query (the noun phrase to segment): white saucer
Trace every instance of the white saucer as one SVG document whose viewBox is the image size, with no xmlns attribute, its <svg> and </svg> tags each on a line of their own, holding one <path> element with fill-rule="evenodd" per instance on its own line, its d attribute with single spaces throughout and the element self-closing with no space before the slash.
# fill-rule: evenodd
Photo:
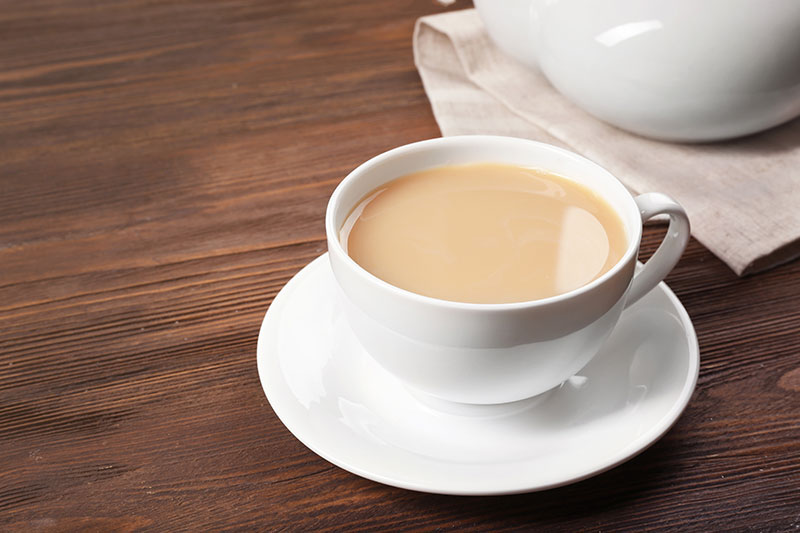
<svg viewBox="0 0 800 533">
<path fill-rule="evenodd" d="M 699 365 L 699 349 L 691 320 L 674 294 L 663 283 L 624 313 L 605 349 L 578 374 L 537 401 L 520 403 L 512 409 L 458 412 L 438 409 L 419 399 L 369 358 L 354 338 L 338 309 L 333 275 L 326 254 L 312 261 L 283 288 L 266 313 L 259 335 L 257 355 L 260 379 L 270 404 L 285 426 L 312 451 L 343 469 L 381 483 L 425 492 L 468 495 L 507 494 L 540 490 L 571 483 L 612 468 L 639 453 L 664 435 L 686 407 L 696 383 Z"/>
</svg>

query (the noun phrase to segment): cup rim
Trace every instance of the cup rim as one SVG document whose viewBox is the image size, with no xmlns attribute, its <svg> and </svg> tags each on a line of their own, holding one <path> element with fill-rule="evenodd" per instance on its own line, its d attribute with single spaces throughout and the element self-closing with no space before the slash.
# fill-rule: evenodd
<svg viewBox="0 0 800 533">
<path fill-rule="evenodd" d="M 633 209 L 638 210 L 633 197 L 617 177 L 592 160 L 560 147 L 546 143 L 522 138 L 492 135 L 458 135 L 454 136 L 432 138 L 403 145 L 381 153 L 362 163 L 346 175 L 332 193 L 326 208 L 325 227 L 329 253 L 336 254 L 346 265 L 371 283 L 399 297 L 408 299 L 421 304 L 432 305 L 448 309 L 474 311 L 509 310 L 543 307 L 576 298 L 593 290 L 617 276 L 638 253 L 642 232 L 642 223 L 634 224 L 631 233 L 626 251 L 616 264 L 602 275 L 588 283 L 570 291 L 545 298 L 515 302 L 497 303 L 478 303 L 449 300 L 423 295 L 394 285 L 374 275 L 359 264 L 347 254 L 338 237 L 338 228 L 334 228 L 334 211 L 346 188 L 361 175 L 388 159 L 398 157 L 427 146 L 474 141 L 521 143 L 556 152 L 563 156 L 595 167 L 615 180 L 625 191 Z"/>
</svg>

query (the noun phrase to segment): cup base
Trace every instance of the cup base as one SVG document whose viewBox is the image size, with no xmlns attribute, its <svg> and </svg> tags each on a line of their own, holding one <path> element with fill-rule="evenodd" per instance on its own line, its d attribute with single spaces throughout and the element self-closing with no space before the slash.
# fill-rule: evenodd
<svg viewBox="0 0 800 533">
<path fill-rule="evenodd" d="M 411 387 L 405 387 L 418 402 L 434 412 L 450 416 L 456 416 L 476 418 L 495 418 L 511 416 L 540 404 L 556 390 L 559 386 L 532 397 L 516 401 L 496 404 L 476 404 L 456 402 L 436 397 Z"/>
</svg>

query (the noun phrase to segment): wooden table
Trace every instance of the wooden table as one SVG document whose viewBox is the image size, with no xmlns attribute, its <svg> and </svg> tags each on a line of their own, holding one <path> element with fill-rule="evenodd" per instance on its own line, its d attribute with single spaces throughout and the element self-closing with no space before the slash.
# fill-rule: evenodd
<svg viewBox="0 0 800 533">
<path fill-rule="evenodd" d="M 444 9 L 429 0 L 378 3 L 366 1 L 153 1 L 35 0 L 4 3 L 0 19 L 0 320 L 0 531 L 318 530 L 632 530 L 657 529 L 794 531 L 800 522 L 800 261 L 741 280 L 694 240 L 668 281 L 694 319 L 703 356 L 698 388 L 685 414 L 663 439 L 639 457 L 603 475 L 560 489 L 508 497 L 456 497 L 429 495 L 379 485 L 336 468 L 301 445 L 275 417 L 260 386 L 255 362 L 258 327 L 275 294 L 302 266 L 325 251 L 323 215 L 328 195 L 347 172 L 374 154 L 411 141 L 439 135 L 411 57 L 411 35 L 415 18 Z M 647 229 L 643 250 L 652 252 L 663 230 Z"/>
</svg>

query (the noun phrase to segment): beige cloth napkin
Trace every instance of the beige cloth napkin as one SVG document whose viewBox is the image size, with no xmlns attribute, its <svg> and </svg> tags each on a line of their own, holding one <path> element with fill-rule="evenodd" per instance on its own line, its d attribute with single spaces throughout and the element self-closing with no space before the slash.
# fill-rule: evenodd
<svg viewBox="0 0 800 533">
<path fill-rule="evenodd" d="M 663 192 L 677 199 L 686 209 L 691 219 L 693 235 L 739 275 L 758 272 L 800 256 L 800 119 L 760 134 L 731 142 L 693 145 L 657 142 L 626 133 L 592 117 L 562 97 L 538 71 L 526 67 L 501 53 L 490 40 L 475 10 L 468 9 L 424 17 L 417 21 L 413 42 L 415 61 L 443 136 L 466 134 L 496 134 L 529 138 L 562 146 L 590 158 L 613 173 L 635 192 Z"/>
</svg>

